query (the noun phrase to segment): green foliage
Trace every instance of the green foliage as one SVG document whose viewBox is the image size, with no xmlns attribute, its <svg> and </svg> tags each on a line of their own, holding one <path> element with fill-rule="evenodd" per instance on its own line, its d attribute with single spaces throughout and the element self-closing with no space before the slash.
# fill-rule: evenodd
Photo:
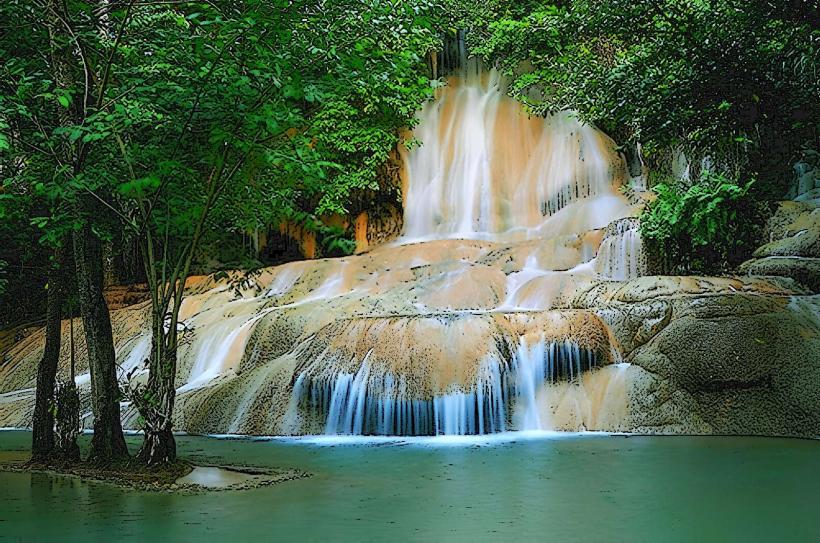
<svg viewBox="0 0 820 543">
<path fill-rule="evenodd" d="M 158 265 L 183 253 L 200 228 L 217 239 L 289 221 L 315 231 L 328 255 L 351 251 L 350 235 L 322 225 L 323 217 L 355 211 L 357 201 L 381 191 L 384 167 L 420 107 L 439 83 L 429 79 L 424 57 L 439 46 L 441 32 L 466 27 L 472 49 L 511 77 L 510 92 L 536 114 L 571 108 L 624 143 L 637 142 L 657 164 L 670 149 L 683 149 L 690 158 L 710 157 L 713 170 L 730 172 L 732 177 L 758 180 L 752 190 L 767 197 L 781 189 L 771 179 L 785 179 L 792 159 L 815 145 L 818 109 L 817 40 L 810 3 L 658 0 L 490 1 L 477 3 L 464 0 L 263 0 L 111 3 L 97 9 L 83 1 L 45 2 L 9 0 L 0 4 L 0 219 L 6 222 L 13 250 L 0 256 L 15 267 L 35 237 L 43 247 L 57 246 L 86 221 L 103 238 L 120 241 L 153 239 Z"/>
<path fill-rule="evenodd" d="M 50 252 L 47 247 L 36 241 L 44 238 L 43 231 L 31 222 L 31 218 L 41 216 L 47 212 L 47 208 L 33 198 L 30 192 L 19 194 L 10 194 L 12 188 L 10 182 L 3 182 L 0 186 L 0 305 L 3 309 L 0 313 L 0 326 L 37 319 L 43 315 L 45 310 L 46 293 L 44 289 Z"/>
<path fill-rule="evenodd" d="M 691 175 L 697 179 L 703 165 L 707 171 L 695 184 L 668 182 L 657 186 L 658 198 L 643 216 L 645 235 L 675 270 L 720 270 L 748 256 L 757 215 L 755 201 L 782 198 L 792 177 L 792 163 L 816 150 L 819 93 L 816 2 L 738 2 L 731 0 L 531 0 L 527 1 L 493 0 L 480 4 L 457 0 L 449 4 L 460 25 L 467 28 L 470 49 L 511 78 L 509 93 L 537 115 L 568 109 L 577 111 L 581 119 L 602 128 L 621 143 L 640 144 L 645 162 L 658 173 L 669 177 L 674 153 L 682 151 L 690 161 Z M 757 179 L 753 185 L 739 185 L 729 179 Z"/>
<path fill-rule="evenodd" d="M 356 246 L 356 242 L 346 237 L 346 232 L 342 229 L 338 227 L 325 227 L 322 231 L 320 237 L 323 249 L 323 253 L 328 256 L 340 256 L 349 255 L 354 252 Z"/>
<path fill-rule="evenodd" d="M 87 3 L 69 0 L 63 4 L 11 0 L 0 5 L 0 21 L 15 21 L 14 31 L 0 33 L 0 149 L 1 207 L 33 211 L 16 213 L 17 221 L 31 221 L 44 244 L 56 245 L 85 221 L 93 222 L 95 231 L 108 239 L 146 236 L 162 241 L 157 254 L 173 258 L 195 234 L 197 219 L 207 207 L 205 234 L 239 233 L 297 217 L 312 218 L 347 212 L 362 192 L 380 191 L 379 176 L 404 129 L 413 125 L 415 112 L 432 94 L 433 86 L 426 75 L 425 55 L 440 44 L 435 22 L 436 4 L 430 0 L 341 0 L 244 0 L 237 2 L 146 2 L 91 9 Z M 324 244 L 330 252 L 346 252 L 349 247 L 333 232 Z M 221 180 L 213 194 L 208 187 L 213 179 Z M 94 209 L 78 205 L 91 197 Z"/>
<path fill-rule="evenodd" d="M 0 260 L 0 297 L 5 293 L 8 286 L 8 280 L 6 276 L 7 272 L 8 263 L 4 260 Z"/>
<path fill-rule="evenodd" d="M 755 241 L 755 230 L 751 225 L 755 223 L 757 209 L 749 193 L 754 181 L 741 184 L 722 175 L 704 171 L 697 182 L 686 188 L 674 183 L 660 183 L 655 188 L 657 198 L 648 205 L 641 217 L 641 233 L 651 249 L 660 250 L 670 263 L 670 271 L 718 272 L 737 264 L 748 254 Z"/>
<path fill-rule="evenodd" d="M 227 187 L 224 210 L 217 210 L 215 220 L 227 219 L 238 231 L 261 227 L 298 217 L 310 217 L 347 212 L 354 197 L 361 192 L 379 190 L 379 174 L 399 140 L 401 130 L 414 122 L 414 112 L 432 95 L 432 86 L 424 74 L 424 56 L 439 42 L 430 19 L 431 4 L 423 0 L 400 2 L 295 2 L 284 12 L 257 16 L 260 49 L 254 53 L 252 74 L 270 74 L 273 85 L 266 104 L 255 109 L 248 120 L 264 130 L 264 146 L 258 146 L 259 140 L 248 139 L 257 145 L 241 182 Z"/>
</svg>

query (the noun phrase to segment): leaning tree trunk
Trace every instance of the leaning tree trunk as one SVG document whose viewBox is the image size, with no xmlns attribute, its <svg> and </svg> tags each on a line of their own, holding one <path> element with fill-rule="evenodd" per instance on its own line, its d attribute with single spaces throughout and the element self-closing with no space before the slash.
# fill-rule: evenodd
<svg viewBox="0 0 820 543">
<path fill-rule="evenodd" d="M 61 312 L 64 296 L 65 267 L 64 249 L 57 249 L 54 253 L 55 259 L 48 273 L 48 285 L 46 327 L 46 339 L 44 351 L 37 368 L 35 407 L 32 424 L 32 462 L 45 463 L 53 460 L 54 448 L 54 413 L 52 409 L 55 399 L 55 384 L 61 344 Z"/>
<path fill-rule="evenodd" d="M 120 391 L 117 380 L 115 354 L 111 324 L 107 305 L 103 296 L 103 283 L 101 242 L 94 234 L 88 224 L 74 235 L 74 248 L 77 271 L 77 280 L 81 314 L 83 319 L 91 377 L 92 405 L 94 420 L 94 433 L 91 443 L 89 461 L 103 464 L 127 457 L 128 453 L 122 430 L 120 415 Z"/>
<path fill-rule="evenodd" d="M 176 444 L 172 429 L 172 415 L 174 407 L 175 397 L 174 376 L 176 371 L 177 359 L 176 349 L 163 349 L 163 339 L 152 341 L 151 363 L 149 382 L 142 401 L 141 413 L 144 419 L 144 428 L 145 436 L 143 444 L 138 454 L 138 458 L 148 466 L 153 466 L 176 462 Z"/>
</svg>

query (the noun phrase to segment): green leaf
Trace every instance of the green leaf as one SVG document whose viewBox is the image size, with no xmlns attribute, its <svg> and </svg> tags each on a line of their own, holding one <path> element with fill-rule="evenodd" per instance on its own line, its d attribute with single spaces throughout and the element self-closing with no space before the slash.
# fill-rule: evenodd
<svg viewBox="0 0 820 543">
<path fill-rule="evenodd" d="M 144 197 L 158 188 L 161 183 L 159 177 L 154 175 L 150 175 L 148 176 L 120 184 L 117 188 L 118 192 L 125 197 L 136 199 Z"/>
</svg>

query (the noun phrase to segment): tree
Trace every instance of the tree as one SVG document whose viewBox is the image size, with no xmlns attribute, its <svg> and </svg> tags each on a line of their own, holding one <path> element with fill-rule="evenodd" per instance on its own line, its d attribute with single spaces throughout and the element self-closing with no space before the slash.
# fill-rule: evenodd
<svg viewBox="0 0 820 543">
<path fill-rule="evenodd" d="M 95 416 L 95 459 L 112 459 L 125 454 L 120 429 L 110 324 L 102 297 L 100 240 L 126 237 L 138 242 L 151 295 L 152 346 L 147 387 L 135 386 L 130 395 L 142 415 L 147 436 L 139 457 L 151 465 L 175 460 L 172 426 L 180 330 L 179 314 L 189 273 L 203 269 L 202 244 L 224 234 L 291 221 L 318 232 L 333 250 L 350 250 L 349 234 L 324 226 L 323 215 L 347 212 L 362 193 L 380 191 L 379 174 L 420 105 L 433 94 L 424 59 L 439 41 L 431 14 L 436 6 L 426 0 L 356 2 L 243 0 L 235 2 L 47 2 L 37 6 L 14 0 L 0 8 L 9 19 L 29 23 L 22 39 L 0 41 L 7 81 L 0 96 L 0 132 L 10 161 L 22 166 L 9 177 L 14 194 L 35 190 L 49 201 L 67 201 L 75 256 L 79 295 L 89 348 Z M 44 231 L 56 222 L 48 213 L 37 220 Z"/>
<path fill-rule="evenodd" d="M 75 342 L 74 319 L 74 299 L 69 299 L 69 372 L 66 379 L 58 383 L 55 393 L 55 404 L 56 408 L 55 423 L 55 454 L 58 459 L 64 462 L 76 462 L 80 460 L 80 451 L 77 441 L 77 437 L 80 431 L 80 401 L 79 392 L 75 380 L 76 373 L 75 368 Z"/>
<path fill-rule="evenodd" d="M 144 419 L 145 441 L 138 456 L 150 465 L 174 461 L 176 453 L 172 434 L 177 352 L 180 339 L 179 316 L 186 281 L 203 240 L 222 226 L 243 228 L 251 221 L 295 220 L 321 229 L 315 214 L 343 210 L 353 190 L 377 187 L 377 171 L 397 142 L 400 126 L 408 123 L 419 104 L 431 94 L 428 80 L 411 74 L 423 61 L 423 54 L 405 50 L 391 57 L 374 41 L 358 41 L 370 18 L 382 13 L 382 33 L 395 21 L 387 3 L 343 15 L 346 7 L 322 2 L 242 2 L 222 7 L 192 3 L 174 11 L 154 10 L 143 14 L 152 24 L 141 28 L 133 62 L 124 62 L 129 72 L 117 75 L 124 80 L 141 79 L 147 83 L 130 97 L 142 104 L 133 111 L 150 111 L 149 115 L 130 117 L 130 132 L 118 140 L 124 163 L 128 164 L 129 180 L 117 189 L 123 200 L 123 213 L 140 242 L 152 300 L 152 344 L 147 387 L 137 387 L 131 395 Z M 352 78 L 372 77 L 362 58 L 392 68 L 402 78 L 381 84 L 391 92 L 376 93 L 361 80 L 352 85 Z M 413 39 L 418 48 L 429 46 L 433 37 L 423 20 L 407 19 L 407 13 L 401 24 L 422 28 Z M 170 45 L 167 37 L 181 28 L 186 32 Z M 157 79 L 157 65 L 175 67 Z M 316 26 L 331 26 L 328 32 L 316 32 Z M 349 48 L 358 53 L 336 53 Z M 349 25 L 358 24 L 357 33 Z"/>
<path fill-rule="evenodd" d="M 95 5 L 81 2 L 48 0 L 43 2 L 9 2 L 0 7 L 4 20 L 17 22 L 25 31 L 3 34 L 0 44 L 5 62 L 0 108 L 5 151 L 14 167 L 4 183 L 12 194 L 38 193 L 49 200 L 66 202 L 72 236 L 80 305 L 89 356 L 95 429 L 90 456 L 91 461 L 106 463 L 127 456 L 119 412 L 120 395 L 116 377 L 113 342 L 109 315 L 102 293 L 100 234 L 104 234 L 101 207 L 106 201 L 97 192 L 102 172 L 95 166 L 95 141 L 87 132 L 109 105 L 104 102 L 118 33 L 110 31 L 108 22 L 122 17 L 117 2 Z M 56 218 L 52 215 L 37 218 L 39 225 L 48 232 Z"/>
<path fill-rule="evenodd" d="M 53 460 L 55 449 L 54 428 L 55 384 L 60 352 L 62 325 L 61 327 L 62 308 L 65 295 L 67 252 L 66 248 L 59 248 L 54 251 L 54 258 L 48 276 L 48 296 L 46 322 L 46 339 L 44 351 L 37 367 L 36 394 L 32 425 L 32 461 L 40 463 L 48 463 Z"/>
</svg>

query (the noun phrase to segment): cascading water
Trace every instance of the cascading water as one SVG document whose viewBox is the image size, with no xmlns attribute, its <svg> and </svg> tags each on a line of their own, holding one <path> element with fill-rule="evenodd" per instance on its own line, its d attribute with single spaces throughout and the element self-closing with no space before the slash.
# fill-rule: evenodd
<svg viewBox="0 0 820 543">
<path fill-rule="evenodd" d="M 412 397 L 412 387 L 404 376 L 375 369 L 369 363 L 367 355 L 356 373 L 340 372 L 332 378 L 313 378 L 306 371 L 300 374 L 294 384 L 291 411 L 298 410 L 324 423 L 324 433 L 358 435 L 472 435 L 501 432 L 508 429 L 525 430 L 548 429 L 541 423 L 536 395 L 541 387 L 564 380 L 577 383 L 582 373 L 598 367 L 597 354 L 570 342 L 548 342 L 542 339 L 530 346 L 521 337 L 521 343 L 510 361 L 487 360 L 481 367 L 475 383 L 466 391 L 456 390 L 424 399 Z"/>
<path fill-rule="evenodd" d="M 616 221 L 610 224 L 604 233 L 604 237 L 595 260 L 595 269 L 600 275 L 617 280 L 629 280 L 644 274 L 645 259 L 640 231 L 640 224 L 638 220 L 633 218 L 627 218 Z"/>
<path fill-rule="evenodd" d="M 406 181 L 404 240 L 455 238 L 514 240 L 549 237 L 599 228 L 626 214 L 626 203 L 614 191 L 625 175 L 623 163 L 611 150 L 611 142 L 600 132 L 575 120 L 571 113 L 564 112 L 545 118 L 530 118 L 519 104 L 506 96 L 504 79 L 494 70 L 487 72 L 471 61 L 460 77 L 451 78 L 436 100 L 428 103 L 420 113 L 420 122 L 413 135 L 423 144 L 405 155 Z M 553 216 L 573 204 L 574 208 L 558 220 Z"/>
<path fill-rule="evenodd" d="M 438 240 L 467 239 L 515 246 L 524 260 L 520 268 L 508 274 L 495 310 L 550 309 L 552 301 L 519 295 L 557 277 L 582 274 L 623 279 L 638 275 L 639 248 L 631 221 L 611 232 L 594 235 L 613 221 L 632 214 L 632 206 L 616 191 L 624 176 L 624 165 L 607 136 L 573 118 L 572 113 L 559 113 L 546 119 L 528 117 L 521 106 L 505 95 L 505 82 L 495 70 L 485 71 L 476 61 L 464 61 L 461 49 L 460 71 L 421 112 L 414 135 L 422 145 L 404 154 L 404 230 L 396 248 L 416 244 L 421 248 Z M 617 358 L 617 351 L 602 354 L 580 345 L 570 336 L 560 340 L 543 336 L 530 339 L 518 335 L 518 343 L 477 363 L 475 375 L 467 380 L 451 378 L 422 388 L 415 373 L 375 363 L 374 347 L 345 361 L 326 357 L 330 347 L 308 359 L 309 367 L 293 374 L 291 395 L 281 428 L 288 433 L 407 435 L 482 434 L 513 430 L 553 429 L 551 418 L 545 411 L 544 390 L 564 384 L 581 389 L 583 375 Z M 357 291 L 354 266 L 344 260 L 302 299 L 264 311 L 271 311 L 348 297 Z M 205 351 L 220 353 L 235 342 L 236 326 L 222 324 L 214 339 L 226 337 L 220 349 L 199 349 L 188 388 L 202 385 L 214 364 L 204 364 Z M 282 269 L 262 297 L 282 299 L 304 278 L 304 270 L 293 266 Z M 449 264 L 434 277 L 444 293 L 460 289 L 465 268 Z M 451 257 L 413 256 L 409 264 L 412 271 L 430 267 L 438 260 L 449 262 Z M 398 262 L 384 261 L 383 269 L 363 284 L 378 285 Z M 247 397 L 237 412 L 250 409 Z M 309 340 L 300 356 L 309 358 Z M 425 310 L 425 305 L 416 301 L 413 308 Z M 448 335 L 444 342 L 459 341 Z"/>
<path fill-rule="evenodd" d="M 618 341 L 602 317 L 591 310 L 574 308 L 571 302 L 578 289 L 592 284 L 635 277 L 642 272 L 637 223 L 628 219 L 638 211 L 618 190 L 625 178 L 626 167 L 610 138 L 563 112 L 545 119 L 529 117 L 519 103 L 506 96 L 504 79 L 474 62 L 464 62 L 460 47 L 443 64 L 464 66 L 420 113 L 414 135 L 422 144 L 403 154 L 404 229 L 399 239 L 356 256 L 295 262 L 246 274 L 190 280 L 180 314 L 182 334 L 178 356 L 176 428 L 203 433 L 298 434 L 308 433 L 409 435 L 480 434 L 514 430 L 622 429 L 626 408 L 625 377 L 630 367 L 620 362 Z M 145 379 L 142 364 L 150 347 L 147 322 L 132 324 L 135 315 L 149 316 L 145 307 L 117 325 L 124 378 Z M 28 380 L 5 390 L 0 378 L 0 421 L 19 421 L 32 390 Z M 87 388 L 82 373 L 77 382 Z"/>
</svg>

